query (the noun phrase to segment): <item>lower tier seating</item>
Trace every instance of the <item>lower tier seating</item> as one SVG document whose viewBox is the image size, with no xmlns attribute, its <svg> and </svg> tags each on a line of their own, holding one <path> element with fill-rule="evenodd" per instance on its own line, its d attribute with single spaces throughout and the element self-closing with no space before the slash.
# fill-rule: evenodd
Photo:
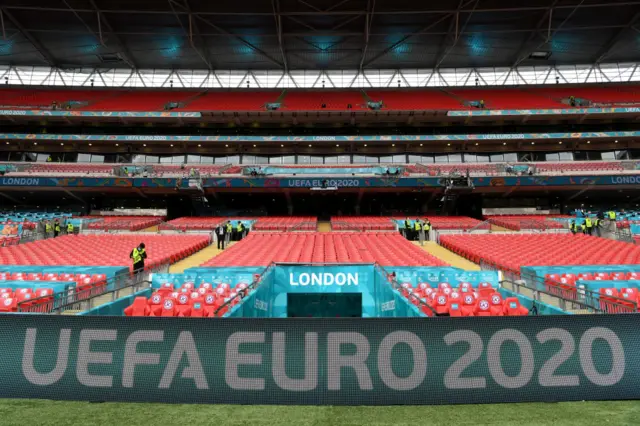
<svg viewBox="0 0 640 426">
<path fill-rule="evenodd" d="M 384 266 L 448 266 L 443 262 L 395 233 L 261 233 L 252 232 L 249 236 L 201 266 L 266 266 L 273 262 L 312 263 L 378 263 Z"/>
<path fill-rule="evenodd" d="M 70 235 L 44 240 L 40 240 L 15 246 L 0 248 L 0 265 L 68 265 L 91 266 L 131 266 L 130 251 L 141 243 L 145 244 L 148 257 L 144 264 L 147 269 L 152 269 L 161 265 L 173 263 L 188 256 L 205 247 L 209 244 L 209 236 L 189 235 L 106 235 Z"/>
<path fill-rule="evenodd" d="M 142 297 L 135 298 L 132 304 L 123 311 L 126 316 L 186 317 L 203 317 L 207 318 L 220 317 L 225 314 L 251 292 L 248 284 L 240 283 L 233 287 L 226 283 L 222 283 L 215 286 L 210 283 L 201 283 L 197 288 L 193 282 L 186 282 L 176 289 L 171 283 L 164 284 L 148 298 Z"/>
<path fill-rule="evenodd" d="M 521 266 L 572 265 L 612 265 L 635 264 L 640 263 L 640 247 L 628 243 L 579 234 L 575 235 L 567 234 L 484 234 L 482 235 L 445 235 L 440 237 L 440 243 L 446 248 L 476 263 L 483 263 L 503 270 L 519 273 Z"/>
</svg>

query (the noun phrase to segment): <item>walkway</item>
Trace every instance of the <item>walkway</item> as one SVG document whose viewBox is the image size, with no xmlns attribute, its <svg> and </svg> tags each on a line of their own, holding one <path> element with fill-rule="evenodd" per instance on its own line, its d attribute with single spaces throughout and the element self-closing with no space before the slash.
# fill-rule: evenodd
<svg viewBox="0 0 640 426">
<path fill-rule="evenodd" d="M 141 230 L 141 232 L 158 232 L 159 230 L 158 224 L 153 226 L 149 227 L 145 229 Z"/>
<path fill-rule="evenodd" d="M 422 245 L 423 250 L 440 259 L 452 266 L 467 270 L 474 271 L 480 270 L 479 265 L 469 261 L 432 241 L 427 241 L 423 247 Z M 413 244 L 419 245 L 418 241 Z"/>
<path fill-rule="evenodd" d="M 185 269 L 199 266 L 204 263 L 208 260 L 216 256 L 222 252 L 222 250 L 218 250 L 216 245 L 212 244 L 204 249 L 199 251 L 192 255 L 174 264 L 169 267 L 169 273 L 183 273 Z M 233 242 L 228 245 L 230 246 L 233 245 Z"/>
<path fill-rule="evenodd" d="M 332 230 L 330 222 L 324 221 L 320 222 L 318 222 L 317 225 L 318 232 L 327 233 L 327 232 L 331 232 Z"/>
</svg>

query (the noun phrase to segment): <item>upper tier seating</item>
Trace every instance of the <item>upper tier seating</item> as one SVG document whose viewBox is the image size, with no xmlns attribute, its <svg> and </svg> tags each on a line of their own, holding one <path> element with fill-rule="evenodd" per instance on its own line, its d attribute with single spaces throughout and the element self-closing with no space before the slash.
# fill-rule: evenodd
<svg viewBox="0 0 640 426">
<path fill-rule="evenodd" d="M 270 217 L 260 217 L 252 227 L 253 230 L 260 231 L 315 231 L 317 228 L 317 217 L 307 216 L 309 217 L 291 217 L 285 216 L 281 217 L 275 216 Z"/>
<path fill-rule="evenodd" d="M 71 163 L 29 163 L 26 172 L 33 174 L 71 174 L 94 175 L 109 176 L 113 175 L 114 168 L 118 165 L 110 164 Z"/>
<path fill-rule="evenodd" d="M 447 266 L 442 261 L 434 257 L 396 233 L 280 233 L 274 234 L 254 232 L 240 242 L 232 246 L 221 254 L 211 259 L 202 266 L 266 266 L 273 262 L 312 263 L 371 263 L 376 262 L 384 266 Z"/>
<path fill-rule="evenodd" d="M 553 173 L 576 172 L 580 172 L 584 171 L 588 172 L 609 171 L 620 171 L 624 170 L 621 162 L 595 161 L 589 162 L 581 162 L 559 163 L 535 163 L 536 171 L 538 173 Z"/>
<path fill-rule="evenodd" d="M 517 231 L 531 229 L 541 230 L 548 229 L 567 229 L 567 224 L 557 221 L 551 219 L 556 218 L 571 218 L 567 215 L 488 215 L 484 217 L 495 225 L 508 229 Z"/>
<path fill-rule="evenodd" d="M 353 110 L 361 110 L 367 108 L 366 101 L 361 92 L 353 90 L 343 90 L 339 91 L 329 90 L 310 90 L 306 91 L 288 91 L 282 101 L 283 106 L 281 110 L 308 111 L 348 111 L 348 104 L 351 104 Z M 325 108 L 321 107 L 324 103 Z"/>
<path fill-rule="evenodd" d="M 335 216 L 331 218 L 331 226 L 333 230 L 380 230 L 380 231 L 385 230 L 392 231 L 396 229 L 396 224 L 392 222 L 391 217 L 367 216 L 359 216 L 355 217 L 347 216 Z"/>
<path fill-rule="evenodd" d="M 440 243 L 446 248 L 476 263 L 484 262 L 489 265 L 505 270 L 519 273 L 521 266 L 570 265 L 611 265 L 636 264 L 640 262 L 640 247 L 632 244 L 579 234 L 575 235 L 565 234 L 487 234 L 481 235 L 474 234 L 470 235 L 444 235 L 440 237 Z"/>
<path fill-rule="evenodd" d="M 172 103 L 178 103 L 183 102 L 197 94 L 197 92 L 189 91 L 149 91 L 131 90 L 127 91 L 103 92 L 105 96 L 101 99 L 93 102 L 86 106 L 79 109 L 90 111 L 137 111 L 141 112 L 154 111 L 161 111 L 165 110 L 165 105 Z"/>
<path fill-rule="evenodd" d="M 452 89 L 450 93 L 466 101 L 477 101 L 484 100 L 486 109 L 493 109 L 497 110 L 506 109 L 538 109 L 561 108 L 567 108 L 568 106 L 538 93 L 537 91 L 525 91 L 515 88 L 508 89 Z"/>
<path fill-rule="evenodd" d="M 605 87 L 592 86 L 588 87 L 573 87 L 569 88 L 559 87 L 542 87 L 530 90 L 558 101 L 563 100 L 567 100 L 572 96 L 578 99 L 583 99 L 598 104 L 610 105 L 621 104 L 625 106 L 640 104 L 640 93 L 637 89 L 637 86 L 609 86 Z M 569 107 L 566 103 L 563 108 Z"/>
<path fill-rule="evenodd" d="M 376 102 L 383 101 L 384 109 L 389 110 L 458 110 L 469 109 L 460 100 L 437 89 L 423 89 L 409 90 L 367 90 L 368 97 Z"/>
<path fill-rule="evenodd" d="M 208 91 L 201 95 L 192 99 L 186 106 L 173 110 L 176 111 L 195 111 L 199 112 L 214 111 L 265 111 L 265 104 L 276 102 L 281 94 L 281 91 Z"/>
<path fill-rule="evenodd" d="M 116 230 L 139 231 L 162 223 L 164 217 L 152 216 L 82 216 L 77 219 L 92 219 L 96 221 L 88 223 L 87 229 L 98 230 Z"/>
<path fill-rule="evenodd" d="M 67 265 L 90 266 L 131 266 L 129 255 L 132 249 L 141 243 L 145 243 L 148 257 L 144 264 L 148 270 L 161 265 L 173 263 L 192 254 L 208 245 L 210 236 L 188 235 L 110 235 L 100 235 L 73 235 L 44 240 L 40 240 L 15 246 L 0 248 L 0 265 Z"/>
<path fill-rule="evenodd" d="M 366 98 L 363 92 L 350 89 L 316 89 L 304 90 L 288 89 L 282 97 L 282 90 L 199 90 L 137 89 L 125 90 L 115 89 L 73 90 L 0 88 L 0 105 L 5 109 L 50 109 L 53 102 L 64 104 L 71 101 L 80 102 L 71 109 L 94 111 L 162 111 L 168 103 L 180 103 L 184 105 L 172 111 L 260 111 L 265 109 L 265 104 L 280 101 L 284 111 L 347 111 L 347 104 L 351 104 L 354 111 L 368 110 L 367 99 L 376 102 L 382 101 L 385 110 L 461 110 L 470 109 L 466 102 L 484 100 L 486 109 L 569 109 L 567 99 L 571 96 L 604 105 L 640 105 L 640 93 L 635 86 L 585 86 L 581 87 L 555 87 L 476 89 L 451 89 L 447 92 L 439 89 L 412 89 L 366 90 Z"/>
<path fill-rule="evenodd" d="M 159 230 L 179 230 L 183 231 L 212 230 L 216 228 L 220 224 L 226 221 L 229 218 L 221 217 L 181 217 L 164 223 L 159 226 Z"/>
<path fill-rule="evenodd" d="M 434 230 L 467 230 L 472 228 L 481 229 L 489 229 L 489 224 L 483 224 L 478 220 L 473 218 L 462 216 L 439 216 L 427 215 L 427 217 L 431 223 Z"/>
</svg>

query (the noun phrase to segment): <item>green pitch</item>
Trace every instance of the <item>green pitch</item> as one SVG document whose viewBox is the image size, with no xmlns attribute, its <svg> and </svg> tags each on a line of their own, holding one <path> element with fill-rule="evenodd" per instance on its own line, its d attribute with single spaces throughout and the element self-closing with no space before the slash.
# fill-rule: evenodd
<svg viewBox="0 0 640 426">
<path fill-rule="evenodd" d="M 33 400 L 0 400 L 0 422 L 3 426 L 44 425 L 58 426 L 125 425 L 129 426 L 152 425 L 172 426 L 225 425 L 263 425 L 328 426 L 339 425 L 368 426 L 399 425 L 414 426 L 418 425 L 443 426 L 489 425 L 510 426 L 560 426 L 569 425 L 584 426 L 637 425 L 640 420 L 640 402 L 633 401 L 613 402 L 588 402 L 545 404 L 511 404 L 442 406 L 336 407 L 190 405 L 104 403 L 60 402 Z"/>
</svg>

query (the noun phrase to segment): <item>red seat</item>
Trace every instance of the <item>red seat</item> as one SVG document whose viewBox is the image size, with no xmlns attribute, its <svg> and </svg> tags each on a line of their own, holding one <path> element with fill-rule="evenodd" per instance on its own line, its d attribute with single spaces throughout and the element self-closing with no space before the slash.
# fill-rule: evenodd
<svg viewBox="0 0 640 426">
<path fill-rule="evenodd" d="M 491 307 L 490 298 L 482 296 L 477 299 L 473 312 L 475 316 L 490 316 L 492 315 L 491 311 Z"/>
<path fill-rule="evenodd" d="M 436 292 L 434 299 L 434 304 L 433 306 L 437 314 L 442 315 L 448 313 L 448 302 L 449 298 L 448 295 L 442 292 Z M 448 290 L 450 291 L 450 287 Z"/>
<path fill-rule="evenodd" d="M 204 302 L 202 298 L 195 298 L 197 299 L 192 299 L 191 303 L 191 307 L 190 316 L 193 317 L 205 317 L 205 307 Z"/>
<path fill-rule="evenodd" d="M 465 316 L 461 308 L 460 300 L 449 300 L 448 309 L 449 315 L 452 317 L 458 317 Z"/>
<path fill-rule="evenodd" d="M 17 308 L 17 303 L 18 303 L 16 298 L 2 298 L 4 299 L 0 299 L 0 312 L 15 312 Z"/>
<path fill-rule="evenodd" d="M 191 308 L 189 295 L 181 292 L 177 299 L 176 309 L 175 307 L 176 316 L 182 317 L 186 317 L 190 316 Z"/>
<path fill-rule="evenodd" d="M 159 291 L 152 294 L 152 295 L 148 300 L 149 312 L 148 316 L 159 316 L 163 308 L 163 301 L 165 297 Z"/>
<path fill-rule="evenodd" d="M 494 292 L 495 291 L 490 282 L 480 282 L 478 286 L 478 292 L 481 297 L 487 297 L 491 296 Z"/>
<path fill-rule="evenodd" d="M 176 316 L 175 310 L 175 306 L 176 302 L 173 298 L 165 298 L 163 301 L 161 312 L 160 316 L 165 317 L 171 317 Z"/>
<path fill-rule="evenodd" d="M 495 292 L 496 293 L 492 294 L 490 298 L 491 302 L 491 308 L 490 308 L 492 316 L 503 316 L 503 301 L 502 297 L 499 293 Z"/>
<path fill-rule="evenodd" d="M 148 316 L 150 312 L 150 309 L 148 305 L 146 297 L 136 297 L 131 305 L 124 309 L 125 316 Z"/>
<path fill-rule="evenodd" d="M 472 293 L 465 293 L 462 297 L 462 304 L 460 309 L 462 316 L 473 316 L 475 307 L 476 299 Z"/>
<path fill-rule="evenodd" d="M 528 309 L 520 305 L 519 299 L 516 297 L 510 297 L 505 299 L 503 312 L 505 316 L 523 316 L 528 315 L 529 312 Z"/>
</svg>

